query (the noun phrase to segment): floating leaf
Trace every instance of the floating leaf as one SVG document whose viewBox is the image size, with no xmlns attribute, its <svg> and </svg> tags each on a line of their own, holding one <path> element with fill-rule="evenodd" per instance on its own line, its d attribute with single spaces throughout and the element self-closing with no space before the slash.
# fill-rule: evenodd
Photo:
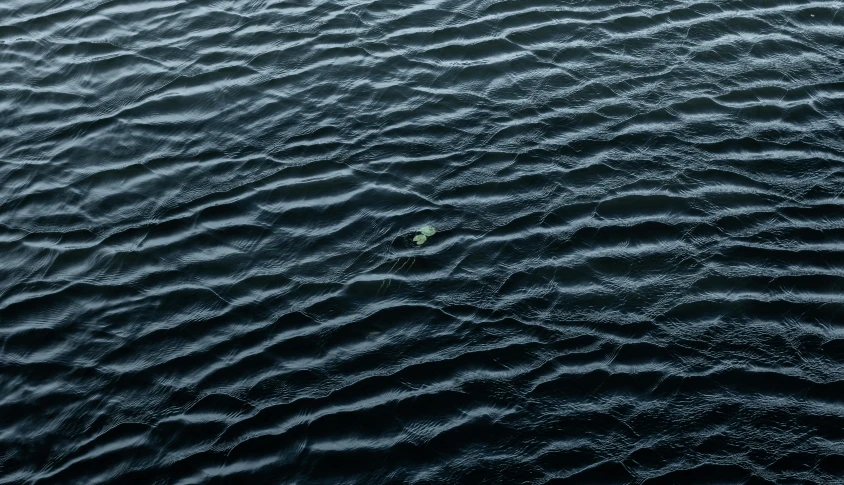
<svg viewBox="0 0 844 485">
<path fill-rule="evenodd" d="M 433 235 L 437 232 L 435 228 L 429 225 L 426 225 L 419 229 L 419 232 L 427 238 Z"/>
<path fill-rule="evenodd" d="M 427 241 L 427 237 L 423 234 L 417 234 L 413 239 L 413 241 L 417 243 L 417 245 L 421 246 L 422 245 Z"/>
</svg>

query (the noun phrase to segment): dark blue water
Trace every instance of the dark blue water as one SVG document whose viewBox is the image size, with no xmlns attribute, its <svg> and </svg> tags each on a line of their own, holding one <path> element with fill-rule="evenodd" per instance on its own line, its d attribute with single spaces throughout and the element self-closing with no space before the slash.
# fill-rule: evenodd
<svg viewBox="0 0 844 485">
<path fill-rule="evenodd" d="M 841 1 L 688 1 L 126 0 L 5 0 L 0 6 L 0 484 L 763 484 L 844 483 L 844 6 Z M 412 240 L 424 224 L 438 229 L 421 247 Z"/>
</svg>

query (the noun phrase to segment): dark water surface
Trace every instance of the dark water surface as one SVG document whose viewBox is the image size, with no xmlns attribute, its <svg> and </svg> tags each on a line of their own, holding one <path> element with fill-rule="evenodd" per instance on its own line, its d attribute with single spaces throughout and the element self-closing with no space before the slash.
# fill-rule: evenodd
<svg viewBox="0 0 844 485">
<path fill-rule="evenodd" d="M 6 0 L 0 4 L 0 484 L 239 484 L 844 483 L 844 4 L 840 1 L 686 1 L 130 0 Z M 440 231 L 419 248 L 410 239 L 425 223 Z"/>
</svg>

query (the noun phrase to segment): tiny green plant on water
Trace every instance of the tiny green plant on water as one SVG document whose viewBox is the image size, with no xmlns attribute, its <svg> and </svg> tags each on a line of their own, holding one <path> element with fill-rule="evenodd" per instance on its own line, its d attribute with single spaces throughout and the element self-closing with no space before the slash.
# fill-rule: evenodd
<svg viewBox="0 0 844 485">
<path fill-rule="evenodd" d="M 426 242 L 428 238 L 434 235 L 437 231 L 433 226 L 427 225 L 420 228 L 417 235 L 412 240 L 417 243 L 418 247 L 422 245 Z"/>
<path fill-rule="evenodd" d="M 425 225 L 419 229 L 413 239 L 417 246 L 422 246 L 426 242 L 428 238 L 434 235 L 437 231 L 433 226 Z M 401 265 L 395 270 L 396 274 L 407 266 L 405 271 L 409 271 L 415 262 L 415 256 L 411 258 L 406 258 L 402 263 L 402 258 L 398 258 L 387 273 L 388 275 L 392 275 L 395 268 L 401 261 Z M 386 293 L 387 289 L 389 289 L 392 279 L 383 280 L 376 294 L 379 294 L 382 290 Z"/>
</svg>

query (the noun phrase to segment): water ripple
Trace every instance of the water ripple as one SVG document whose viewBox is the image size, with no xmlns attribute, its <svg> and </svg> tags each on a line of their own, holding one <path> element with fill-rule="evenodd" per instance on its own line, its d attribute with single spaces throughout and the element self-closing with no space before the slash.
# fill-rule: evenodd
<svg viewBox="0 0 844 485">
<path fill-rule="evenodd" d="M 10 2 L 0 5 L 0 253 L 0 484 L 37 483 L 534 483 L 837 483 L 843 473 L 844 311 L 844 81 L 844 15 L 841 1 L 760 2 L 582 2 L 266 0 Z M 423 247 L 413 244 L 414 230 L 429 223 L 439 231 Z"/>
</svg>

